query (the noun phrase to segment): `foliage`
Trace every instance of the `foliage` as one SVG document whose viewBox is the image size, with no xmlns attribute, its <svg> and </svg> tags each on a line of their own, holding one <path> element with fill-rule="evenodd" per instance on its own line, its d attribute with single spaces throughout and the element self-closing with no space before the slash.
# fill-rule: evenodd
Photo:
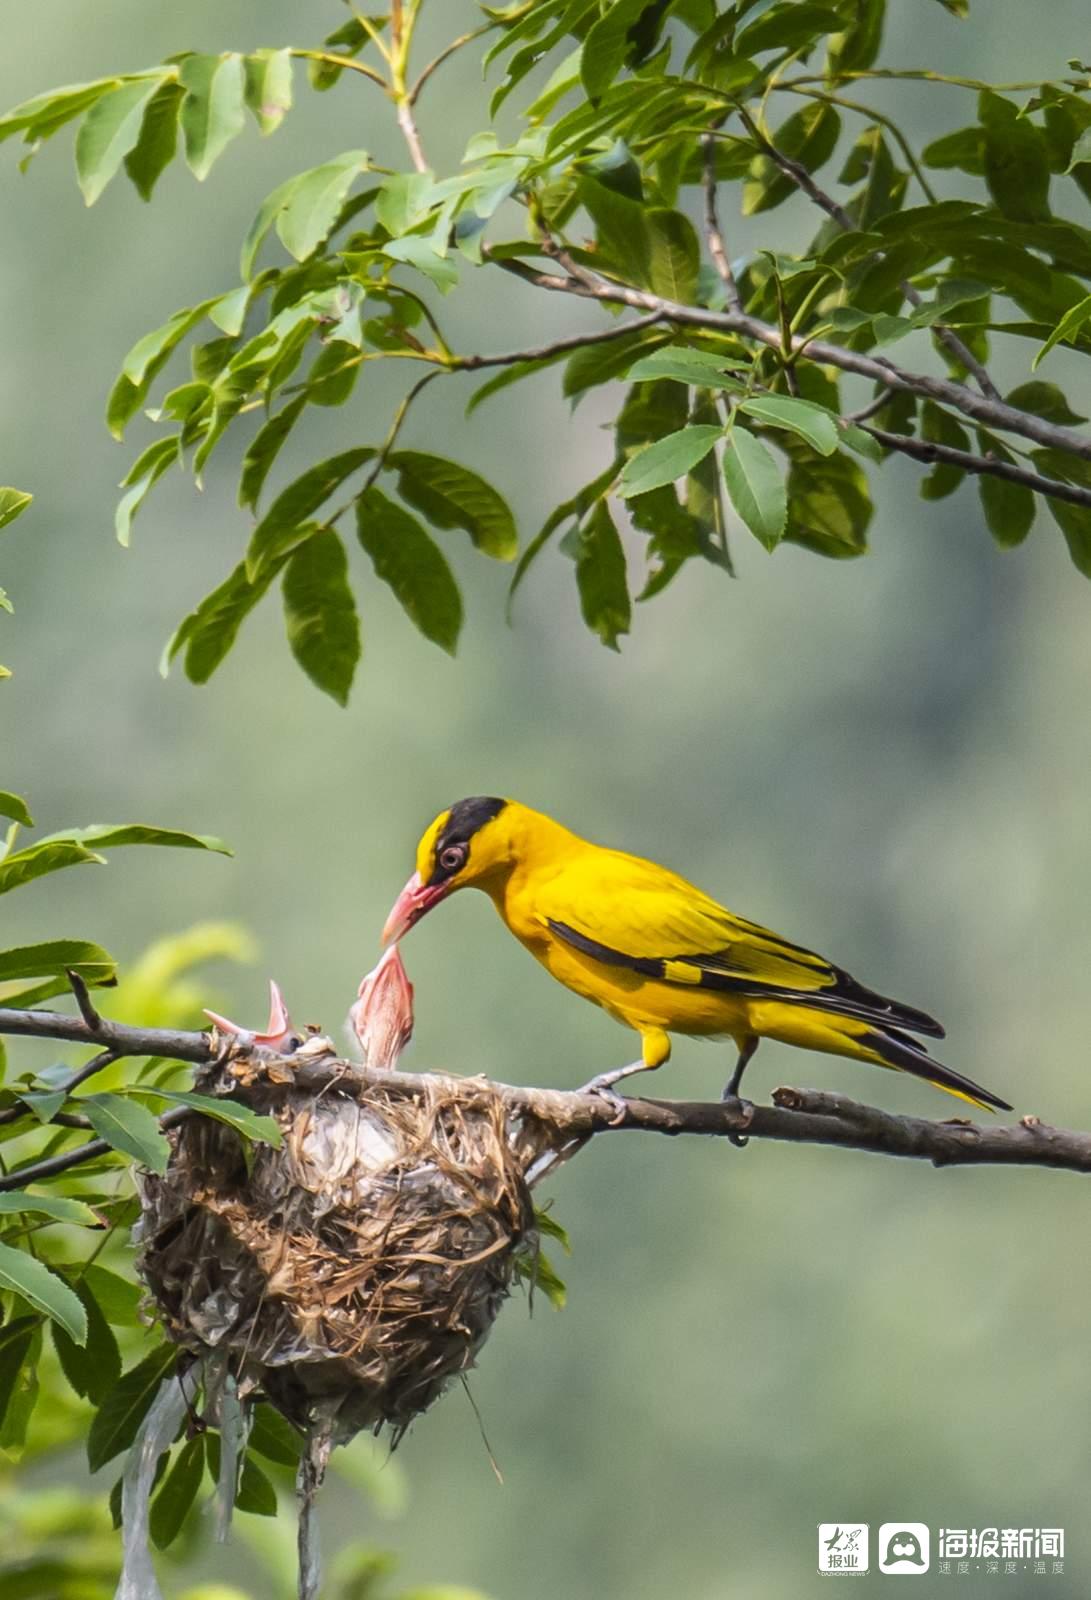
<svg viewBox="0 0 1091 1600">
<path fill-rule="evenodd" d="M 30 504 L 33 498 L 32 494 L 10 487 L 0 487 L 0 531 L 16 519 Z M 14 608 L 6 592 L 0 587 L 0 609 L 12 614 Z M 0 663 L 0 678 L 11 677 L 10 671 Z M 0 815 L 8 814 L 0 811 Z"/>
<path fill-rule="evenodd" d="M 567 495 L 523 553 L 514 582 L 555 534 L 572 559 L 586 623 L 612 648 L 632 625 L 630 551 L 647 558 L 639 599 L 650 600 L 694 559 L 731 572 L 728 536 L 735 519 L 770 551 L 786 541 L 832 558 L 865 551 L 874 473 L 896 451 L 932 467 L 920 489 L 931 500 L 976 483 L 982 517 L 1003 549 L 1022 542 L 1044 502 L 1082 572 L 1091 573 L 1091 447 L 1060 387 L 1030 375 L 1002 400 L 986 368 L 994 345 L 1025 349 L 1032 371 L 1058 347 L 1091 352 L 1091 233 L 1080 219 L 1091 192 L 1091 71 L 1077 60 L 1045 82 L 998 86 L 933 71 L 880 65 L 887 0 L 532 0 L 481 8 L 482 23 L 421 64 L 414 43 L 423 0 L 404 0 L 387 17 L 354 14 L 319 42 L 213 56 L 183 52 L 158 65 L 40 94 L 0 118 L 0 141 L 20 134 L 32 153 L 72 123 L 79 183 L 89 206 L 122 171 L 147 201 L 176 157 L 202 181 L 250 118 L 266 136 L 285 123 L 303 62 L 314 93 L 352 76 L 364 97 L 384 90 L 406 143 L 407 165 L 393 172 L 355 148 L 288 176 L 260 204 L 242 243 L 239 281 L 174 312 L 130 349 L 108 400 L 107 423 L 119 439 L 142 410 L 157 430 L 128 471 L 115 522 L 123 544 L 151 488 L 169 472 L 190 469 L 198 481 L 222 439 L 243 436 L 239 503 L 258 518 L 238 562 L 177 629 L 164 654 L 204 683 L 229 651 L 245 618 L 280 579 L 290 648 L 317 686 L 344 703 L 361 653 L 343 526 L 349 512 L 374 570 L 428 639 L 454 651 L 462 624 L 462 603 L 439 536 L 461 529 L 483 555 L 509 561 L 518 553 L 514 517 L 496 488 L 459 461 L 396 447 L 409 408 L 433 379 L 497 368 L 467 409 L 535 373 L 559 365 L 562 391 L 575 407 L 591 390 L 624 383 L 612 454 L 593 486 Z M 443 298 L 505 273 L 529 287 L 600 301 L 612 323 L 535 350 L 458 353 L 445 335 Z M 417 106 L 436 68 L 476 42 L 495 85 L 465 154 L 421 142 Z M 354 405 L 367 443 L 311 465 L 267 500 L 266 485 L 288 438 L 324 407 Z M 884 82 L 919 79 L 920 93 L 964 98 L 966 125 L 916 153 L 881 104 Z M 757 217 L 801 194 L 821 212 L 817 231 L 799 205 L 796 250 L 730 255 L 726 204 Z M 388 425 L 355 392 L 366 363 L 406 362 L 415 376 Z M 949 372 L 940 382 L 916 369 L 931 345 Z M 955 27 L 968 11 L 962 0 L 940 0 Z"/>
</svg>

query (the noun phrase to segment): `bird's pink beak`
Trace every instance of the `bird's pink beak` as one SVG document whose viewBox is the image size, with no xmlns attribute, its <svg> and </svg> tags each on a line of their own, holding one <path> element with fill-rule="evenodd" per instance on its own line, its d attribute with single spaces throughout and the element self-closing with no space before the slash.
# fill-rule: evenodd
<svg viewBox="0 0 1091 1600">
<path fill-rule="evenodd" d="M 413 1026 L 413 989 L 396 945 L 386 950 L 375 968 L 361 981 L 358 997 L 349 1014 L 349 1023 L 361 1046 L 365 1065 L 390 1070 L 397 1068 L 399 1056 L 411 1037 Z"/>
<path fill-rule="evenodd" d="M 294 1028 L 279 987 L 274 980 L 270 980 L 270 1014 L 266 1032 L 260 1032 L 247 1029 L 207 1009 L 205 1013 L 221 1032 L 235 1035 L 241 1038 L 288 1054 L 298 1047 L 301 1041 Z"/>
<path fill-rule="evenodd" d="M 450 892 L 451 887 L 449 883 L 426 885 L 422 883 L 419 873 L 414 872 L 393 905 L 382 930 L 382 943 L 384 947 L 398 940 L 436 904 Z"/>
</svg>

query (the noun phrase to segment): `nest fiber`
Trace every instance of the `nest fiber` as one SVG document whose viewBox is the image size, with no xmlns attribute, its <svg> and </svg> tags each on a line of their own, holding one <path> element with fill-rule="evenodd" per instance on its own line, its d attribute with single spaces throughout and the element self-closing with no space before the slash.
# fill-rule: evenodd
<svg viewBox="0 0 1091 1600">
<path fill-rule="evenodd" d="M 195 1085 L 205 1093 L 228 1094 L 277 1119 L 283 1144 L 246 1146 L 232 1128 L 203 1116 L 190 1117 L 173 1131 L 169 1170 L 144 1178 L 140 1266 L 168 1338 L 235 1380 L 240 1399 L 263 1397 L 325 1450 L 363 1430 L 389 1426 L 396 1438 L 478 1355 L 522 1262 L 532 1261 L 538 1245 L 526 1170 L 542 1152 L 542 1138 L 512 1119 L 499 1095 L 478 1081 L 440 1080 L 410 1094 L 396 1074 L 365 1086 L 349 1077 L 320 1091 L 303 1091 L 284 1068 L 261 1064 L 260 1053 L 217 1064 Z"/>
</svg>

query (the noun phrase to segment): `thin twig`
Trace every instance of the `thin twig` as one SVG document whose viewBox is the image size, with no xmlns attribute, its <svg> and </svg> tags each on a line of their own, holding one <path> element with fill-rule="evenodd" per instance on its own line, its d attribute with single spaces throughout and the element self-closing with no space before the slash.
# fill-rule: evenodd
<svg viewBox="0 0 1091 1600">
<path fill-rule="evenodd" d="M 720 1137 L 743 1133 L 755 1139 L 830 1145 L 928 1161 L 937 1166 L 972 1164 L 1034 1165 L 1091 1173 L 1091 1133 L 1053 1128 L 1028 1115 L 1015 1125 L 985 1125 L 962 1120 L 938 1121 L 895 1115 L 839 1095 L 789 1088 L 775 1090 L 771 1107 L 743 1101 L 691 1102 L 628 1098 L 619 1119 L 615 1102 L 592 1093 L 543 1089 L 435 1074 L 393 1073 L 336 1058 L 331 1046 L 329 1055 L 283 1056 L 260 1050 L 247 1056 L 247 1070 L 262 1073 L 267 1091 L 288 1090 L 356 1096 L 373 1085 L 414 1097 L 440 1086 L 468 1099 L 500 1097 L 511 1114 L 545 1122 L 565 1141 L 587 1139 L 606 1132 L 636 1131 Z M 210 1035 L 133 1027 L 112 1022 L 113 1044 L 119 1055 L 158 1055 L 191 1062 L 210 1062 L 213 1058 Z M 85 1023 L 54 1013 L 0 1011 L 0 1032 L 92 1042 Z M 71 1151 L 30 1164 L 0 1179 L 0 1191 L 19 1187 L 110 1153 L 105 1141 L 95 1139 Z M 196 1112 L 176 1107 L 159 1119 L 163 1129 Z"/>
<path fill-rule="evenodd" d="M 762 131 L 745 108 L 740 107 L 740 116 L 754 139 L 765 154 L 798 188 L 845 231 L 854 231 L 854 223 L 848 212 L 816 182 L 807 168 L 777 148 Z M 932 324 L 932 332 L 954 359 L 958 361 L 971 373 L 986 396 L 998 402 L 1001 398 L 986 369 L 956 334 L 942 322 Z M 917 309 L 923 304 L 923 298 L 912 283 L 903 279 L 899 286 L 904 298 Z"/>
<path fill-rule="evenodd" d="M 885 447 L 903 453 L 925 464 L 946 464 L 974 474 L 991 476 L 1024 486 L 1048 497 L 1091 508 L 1091 489 L 1042 476 L 1031 470 L 1000 460 L 992 455 L 980 455 L 932 441 L 895 433 L 864 424 L 863 429 Z"/>
<path fill-rule="evenodd" d="M 101 1052 L 81 1068 L 62 1086 L 63 1092 L 67 1095 L 95 1074 L 118 1059 L 117 1053 L 111 1048 Z M 31 1108 L 21 1100 L 14 1105 L 0 1112 L 0 1125 L 5 1125 L 32 1115 Z"/>
<path fill-rule="evenodd" d="M 396 114 L 398 123 L 406 142 L 414 167 L 419 174 L 428 172 L 429 168 L 413 113 L 412 103 L 406 98 L 398 101 Z"/>
<path fill-rule="evenodd" d="M 963 383 L 909 371 L 882 357 L 875 357 L 821 340 L 792 336 L 787 354 L 852 373 L 894 389 L 933 399 L 991 428 L 1020 435 L 1042 445 L 1091 461 L 1091 437 L 976 393 Z M 596 278 L 589 284 L 536 269 L 517 258 L 493 258 L 498 267 L 539 288 L 660 313 L 671 322 L 751 339 L 783 354 L 780 329 L 742 311 L 719 311 L 685 304 L 633 287 Z"/>
<path fill-rule="evenodd" d="M 73 969 L 66 969 L 66 975 L 81 1015 L 90 1028 L 102 1032 L 102 1019 L 91 998 L 89 988 L 79 972 Z"/>
<path fill-rule="evenodd" d="M 665 312 L 653 311 L 643 316 L 586 334 L 568 336 L 537 347 L 493 354 L 472 354 L 451 358 L 449 371 L 473 371 L 484 368 L 509 366 L 524 361 L 545 360 L 593 345 L 612 342 L 667 320 Z"/>
<path fill-rule="evenodd" d="M 378 71 L 368 65 L 337 53 L 306 49 L 293 49 L 289 53 L 296 58 L 317 61 L 363 75 L 385 91 L 389 88 L 386 81 Z"/>
<path fill-rule="evenodd" d="M 717 188 L 715 172 L 715 134 L 707 131 L 701 138 L 704 159 L 703 182 L 705 201 L 705 228 L 710 256 L 725 286 L 727 304 L 732 310 L 742 306 L 737 284 L 725 244 L 717 213 Z"/>
<path fill-rule="evenodd" d="M 494 30 L 501 24 L 497 21 L 491 21 L 461 35 L 444 47 L 422 70 L 408 92 L 408 103 L 410 107 L 414 106 L 424 85 L 436 70 L 461 48 L 476 39 Z"/>
</svg>

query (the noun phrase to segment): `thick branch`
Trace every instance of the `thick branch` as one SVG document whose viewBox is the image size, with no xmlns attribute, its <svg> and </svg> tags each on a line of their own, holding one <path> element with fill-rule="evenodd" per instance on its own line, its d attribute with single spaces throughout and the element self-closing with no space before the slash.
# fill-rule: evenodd
<svg viewBox="0 0 1091 1600">
<path fill-rule="evenodd" d="M 496 265 L 538 288 L 659 313 L 667 321 L 751 339 L 772 349 L 783 357 L 805 359 L 870 379 L 891 389 L 933 399 L 990 428 L 1022 435 L 1036 443 L 1091 461 L 1091 437 L 978 394 L 963 384 L 902 369 L 884 357 L 874 357 L 822 340 L 789 335 L 786 346 L 779 328 L 741 311 L 718 311 L 674 301 L 634 287 L 598 279 L 592 284 L 559 274 L 541 271 L 520 260 L 495 258 Z"/>
<path fill-rule="evenodd" d="M 634 1130 L 670 1135 L 745 1136 L 796 1143 L 840 1146 L 880 1154 L 928 1161 L 937 1166 L 993 1164 L 1042 1166 L 1091 1173 L 1091 1134 L 1049 1127 L 1030 1115 L 1014 1126 L 976 1124 L 960 1119 L 940 1121 L 894 1115 L 838 1095 L 788 1088 L 775 1090 L 771 1107 L 742 1102 L 691 1102 L 629 1097 L 620 1118 L 614 1101 L 592 1093 L 543 1089 L 431 1074 L 392 1073 L 341 1060 L 333 1052 L 319 1053 L 313 1040 L 302 1054 L 282 1056 L 257 1050 L 247 1060 L 271 1085 L 347 1094 L 378 1084 L 415 1096 L 439 1082 L 468 1098 L 500 1095 L 510 1112 L 546 1123 L 565 1141 L 579 1142 L 601 1133 Z M 117 1056 L 155 1055 L 203 1064 L 213 1060 L 213 1041 L 208 1034 L 132 1027 L 103 1020 L 98 1039 L 85 1022 L 49 1012 L 0 1011 L 0 1034 L 34 1035 L 87 1044 L 107 1044 Z M 0 1181 L 0 1191 L 33 1182 L 106 1154 L 110 1147 L 96 1139 L 70 1151 L 27 1166 Z M 177 1107 L 160 1120 L 166 1128 L 193 1112 Z"/>
</svg>

